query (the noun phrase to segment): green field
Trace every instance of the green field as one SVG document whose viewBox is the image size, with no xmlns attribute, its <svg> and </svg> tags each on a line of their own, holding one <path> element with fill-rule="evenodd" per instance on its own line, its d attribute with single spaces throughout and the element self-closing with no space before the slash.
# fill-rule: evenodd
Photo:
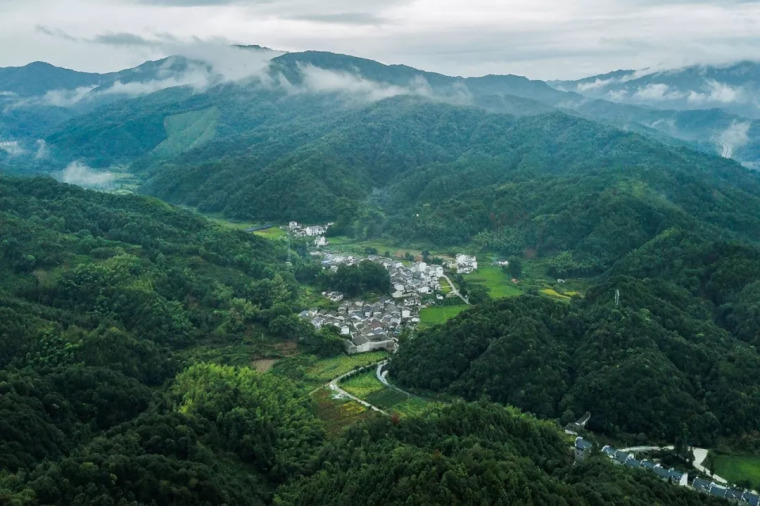
<svg viewBox="0 0 760 506">
<path fill-rule="evenodd" d="M 374 369 L 360 374 L 341 383 L 341 387 L 348 392 L 389 413 L 395 412 L 402 416 L 416 416 L 438 403 L 429 401 L 419 397 L 409 395 L 396 389 L 387 387 L 377 380 Z"/>
<path fill-rule="evenodd" d="M 430 326 L 442 323 L 456 316 L 470 306 L 461 305 L 459 306 L 436 306 L 423 309 L 420 312 L 420 322 L 421 326 Z"/>
<path fill-rule="evenodd" d="M 216 134 L 216 129 L 221 113 L 215 106 L 204 110 L 194 111 L 167 117 L 164 122 L 167 138 L 153 150 L 153 154 L 163 157 L 176 155 L 200 146 L 213 139 Z"/>
<path fill-rule="evenodd" d="M 387 357 L 387 352 L 374 352 L 365 354 L 351 355 L 346 355 L 325 359 L 321 359 L 312 355 L 303 355 L 290 358 L 278 362 L 272 369 L 272 373 L 293 379 L 303 384 L 310 390 L 318 387 L 354 369 L 381 361 Z"/>
<path fill-rule="evenodd" d="M 378 381 L 375 375 L 375 370 L 369 370 L 371 371 L 364 372 L 341 382 L 340 386 L 346 391 L 361 399 L 367 400 L 370 395 L 376 394 L 387 389 L 382 383 Z"/>
<path fill-rule="evenodd" d="M 477 271 L 463 276 L 466 281 L 471 284 L 477 284 L 485 286 L 492 298 L 499 298 L 520 296 L 523 292 L 517 286 L 513 284 L 509 276 L 503 271 L 501 267 L 489 265 L 482 265 Z"/>
<path fill-rule="evenodd" d="M 749 482 L 754 489 L 760 489 L 760 456 L 746 456 L 718 454 L 715 460 L 715 473 L 733 483 L 738 484 L 742 482 Z"/>
<path fill-rule="evenodd" d="M 287 232 L 279 227 L 275 226 L 267 229 L 254 232 L 255 235 L 268 239 L 272 240 L 276 240 L 287 236 Z"/>
</svg>

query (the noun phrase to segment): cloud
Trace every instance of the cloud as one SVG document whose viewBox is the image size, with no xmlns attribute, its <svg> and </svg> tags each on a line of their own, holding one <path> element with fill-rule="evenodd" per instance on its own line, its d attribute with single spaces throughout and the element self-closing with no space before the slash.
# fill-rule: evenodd
<svg viewBox="0 0 760 506">
<path fill-rule="evenodd" d="M 746 101 L 744 99 L 744 92 L 739 88 L 734 88 L 727 84 L 721 83 L 717 81 L 707 79 L 706 83 L 708 87 L 708 92 L 703 92 L 693 91 L 688 94 L 688 101 L 691 103 L 718 103 L 727 104 Z"/>
<path fill-rule="evenodd" d="M 465 85 L 457 86 L 449 90 L 434 90 L 423 76 L 416 76 L 406 85 L 398 85 L 379 82 L 367 79 L 357 74 L 328 70 L 311 65 L 300 65 L 299 69 L 302 76 L 302 82 L 297 86 L 292 85 L 281 75 L 274 80 L 291 93 L 336 94 L 341 94 L 349 98 L 363 103 L 374 102 L 398 96 L 410 96 L 423 97 L 431 100 L 461 105 L 472 105 L 472 97 Z"/>
<path fill-rule="evenodd" d="M 35 159 L 38 160 L 46 159 L 48 157 L 49 151 L 45 140 L 40 139 L 36 141 L 37 149 L 35 155 Z"/>
<path fill-rule="evenodd" d="M 363 100 L 373 102 L 396 96 L 413 94 L 411 89 L 395 85 L 383 84 L 368 80 L 354 74 L 332 71 L 309 65 L 302 65 L 300 69 L 302 76 L 302 84 L 292 91 L 323 94 L 338 93 L 347 93 Z"/>
<path fill-rule="evenodd" d="M 122 32 L 120 33 L 108 33 L 100 34 L 89 40 L 89 42 L 116 46 L 136 46 L 155 47 L 160 45 L 162 41 L 156 40 L 150 40 L 138 35 L 131 33 Z"/>
<path fill-rule="evenodd" d="M 86 71 L 111 71 L 137 65 L 142 61 L 169 56 L 162 45 L 154 46 L 155 32 L 169 31 L 178 40 L 225 38 L 236 43 L 255 43 L 295 51 L 313 49 L 352 54 L 390 63 L 401 63 L 450 75 L 519 74 L 534 78 L 566 80 L 604 73 L 616 68 L 679 67 L 696 63 L 719 63 L 760 55 L 760 2 L 682 0 L 579 0 L 575 2 L 556 0 L 509 0 L 505 3 L 488 0 L 323 0 L 240 0 L 2 0 L 0 8 L 0 66 L 21 65 L 37 59 Z M 120 34 L 134 34 L 143 39 L 116 37 Z M 83 40 L 98 40 L 104 43 L 84 45 Z M 51 34 L 61 43 L 50 44 Z"/>
<path fill-rule="evenodd" d="M 289 16 L 288 19 L 304 21 L 310 21 L 319 23 L 338 24 L 373 25 L 380 25 L 387 21 L 386 19 L 370 13 L 354 12 L 341 12 L 343 13 L 321 14 L 306 14 Z"/>
<path fill-rule="evenodd" d="M 651 101 L 677 100 L 685 97 L 687 93 L 673 89 L 669 85 L 662 83 L 653 83 L 640 88 L 633 94 L 633 98 L 638 100 Z"/>
<path fill-rule="evenodd" d="M 62 30 L 48 27 L 41 25 L 36 25 L 35 30 L 39 33 L 52 37 L 70 41 L 76 42 L 80 40 L 70 35 Z"/>
<path fill-rule="evenodd" d="M 106 189 L 111 187 L 117 177 L 110 172 L 105 172 L 95 171 L 86 165 L 79 162 L 72 162 L 59 174 L 59 178 L 62 182 L 76 185 L 88 188 Z"/>
<path fill-rule="evenodd" d="M 592 91 L 597 89 L 602 88 L 615 83 L 620 82 L 620 79 L 615 78 L 603 79 L 598 78 L 592 81 L 581 82 L 577 84 L 577 91 L 581 93 L 588 91 Z"/>
<path fill-rule="evenodd" d="M 751 127 L 751 123 L 748 121 L 733 121 L 731 125 L 718 136 L 718 141 L 720 144 L 728 147 L 730 152 L 745 145 L 749 142 L 749 131 Z"/>
</svg>

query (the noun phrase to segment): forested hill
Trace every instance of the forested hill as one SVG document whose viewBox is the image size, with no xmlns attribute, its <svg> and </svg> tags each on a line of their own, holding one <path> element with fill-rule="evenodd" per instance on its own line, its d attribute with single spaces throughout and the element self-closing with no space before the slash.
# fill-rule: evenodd
<svg viewBox="0 0 760 506">
<path fill-rule="evenodd" d="M 574 256 L 561 275 L 596 274 L 611 266 L 615 260 L 673 226 L 698 230 L 705 234 L 754 241 L 760 240 L 760 176 L 730 161 L 663 144 L 648 138 L 561 113 L 519 118 L 399 96 L 344 114 L 316 126 L 304 123 L 287 134 L 270 139 L 240 156 L 231 156 L 195 165 L 186 157 L 181 163 L 160 165 L 142 190 L 165 199 L 238 218 L 253 217 L 276 220 L 337 221 L 341 231 L 361 237 L 385 236 L 399 240 L 425 240 L 438 245 L 475 243 L 506 256 L 532 250 L 541 256 L 552 256 L 567 250 Z"/>
<path fill-rule="evenodd" d="M 0 503 L 17 505 L 122 504 L 146 505 L 291 504 L 471 503 L 474 497 L 487 497 L 495 504 L 591 504 L 637 500 L 641 504 L 703 504 L 703 497 L 650 476 L 613 467 L 604 457 L 592 457 L 582 465 L 573 465 L 570 443 L 555 425 L 495 404 L 459 404 L 401 421 L 383 417 L 356 425 L 345 433 L 328 439 L 305 388 L 280 376 L 258 373 L 250 368 L 208 364 L 185 352 L 199 346 L 245 346 L 251 349 L 288 340 L 308 349 L 318 337 L 292 314 L 298 306 L 299 289 L 293 275 L 307 264 L 294 252 L 291 267 L 285 267 L 281 245 L 223 227 L 154 199 L 86 191 L 45 178 L 21 179 L 0 178 L 0 421 Z"/>
<path fill-rule="evenodd" d="M 444 325 L 419 332 L 415 338 L 404 344 L 392 362 L 392 373 L 402 385 L 477 399 L 484 395 L 540 415 L 570 422 L 588 411 L 593 414 L 589 428 L 621 438 L 667 442 L 682 437 L 696 444 L 712 445 L 718 436 L 736 437 L 753 431 L 760 412 L 760 389 L 754 372 L 760 365 L 756 295 L 760 281 L 760 250 L 745 245 L 708 241 L 695 233 L 672 230 L 616 263 L 609 278 L 589 290 L 585 297 L 567 305 L 532 296 L 489 303 L 464 313 Z"/>
</svg>

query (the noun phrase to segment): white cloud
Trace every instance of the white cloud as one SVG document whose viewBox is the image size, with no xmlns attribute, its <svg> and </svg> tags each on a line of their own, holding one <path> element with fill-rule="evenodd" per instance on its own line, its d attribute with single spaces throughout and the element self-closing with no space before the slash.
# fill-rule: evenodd
<svg viewBox="0 0 760 506">
<path fill-rule="evenodd" d="M 300 68 L 303 76 L 303 84 L 293 90 L 297 92 L 322 93 L 347 93 L 363 100 L 373 102 L 401 95 L 424 94 L 429 96 L 432 92 L 427 82 L 421 82 L 415 87 L 406 88 L 404 87 L 380 83 L 362 78 L 358 75 L 328 70 L 310 65 L 305 65 Z"/>
<path fill-rule="evenodd" d="M 63 182 L 89 188 L 96 188 L 103 189 L 108 188 L 112 185 L 116 178 L 111 172 L 105 172 L 95 171 L 86 165 L 79 162 L 71 162 L 59 175 L 59 179 Z"/>
<path fill-rule="evenodd" d="M 694 91 L 690 92 L 688 96 L 688 101 L 692 103 L 717 103 L 728 104 L 745 101 L 742 89 L 732 87 L 729 85 L 712 80 L 706 80 L 709 90 L 705 93 Z"/>
<path fill-rule="evenodd" d="M 578 83 L 576 88 L 578 92 L 582 93 L 586 91 L 591 91 L 606 87 L 611 84 L 617 83 L 622 81 L 619 79 L 614 78 L 604 79 L 598 78 L 593 81 L 589 81 L 583 82 Z"/>
<path fill-rule="evenodd" d="M 88 0 L 2 0 L 0 8 L 0 66 L 23 64 L 36 59 L 85 70 L 115 70 L 171 54 L 160 44 L 144 43 L 159 40 L 223 39 L 240 43 L 256 43 L 286 50 L 318 49 L 345 53 L 457 75 L 471 75 L 516 73 L 536 78 L 572 79 L 602 73 L 616 68 L 679 67 L 694 63 L 717 63 L 760 55 L 760 2 L 662 0 L 580 0 L 573 2 L 557 0 L 410 0 L 357 2 L 348 0 L 288 0 L 248 2 Z M 48 34 L 36 31 L 38 25 L 48 27 Z M 70 38 L 58 37 L 53 45 L 51 38 L 63 32 Z M 81 40 L 100 40 L 101 44 L 85 43 Z"/>
<path fill-rule="evenodd" d="M 720 144 L 728 146 L 731 152 L 732 151 L 745 145 L 749 142 L 749 131 L 751 127 L 751 123 L 749 122 L 734 121 L 728 128 L 719 135 L 718 140 Z"/>
<path fill-rule="evenodd" d="M 633 98 L 638 100 L 649 101 L 677 100 L 685 97 L 687 93 L 672 89 L 667 84 L 659 83 L 653 83 L 640 88 L 633 94 Z"/>
</svg>

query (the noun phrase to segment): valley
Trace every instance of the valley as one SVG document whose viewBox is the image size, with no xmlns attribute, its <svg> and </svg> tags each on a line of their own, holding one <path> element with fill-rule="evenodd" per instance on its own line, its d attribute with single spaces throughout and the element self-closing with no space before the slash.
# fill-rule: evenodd
<svg viewBox="0 0 760 506">
<path fill-rule="evenodd" d="M 613 461 L 600 450 L 575 460 L 576 436 L 609 448 L 650 447 L 648 458 L 666 468 L 693 470 L 686 448 L 697 448 L 705 466 L 738 487 L 755 490 L 760 421 L 760 184 L 757 117 L 749 108 L 685 99 L 687 92 L 707 94 L 712 81 L 750 90 L 755 65 L 708 71 L 709 80 L 647 73 L 636 87 L 667 85 L 682 97 L 657 105 L 636 95 L 633 75 L 598 76 L 580 81 L 537 81 L 517 76 L 454 77 L 327 52 L 286 52 L 237 47 L 233 54 L 258 61 L 257 72 L 232 78 L 207 62 L 179 55 L 110 74 L 80 73 L 42 64 L 0 69 L 0 443 L 0 504 L 395 504 L 414 499 L 415 504 L 725 504 L 690 475 L 686 488 Z"/>
</svg>

